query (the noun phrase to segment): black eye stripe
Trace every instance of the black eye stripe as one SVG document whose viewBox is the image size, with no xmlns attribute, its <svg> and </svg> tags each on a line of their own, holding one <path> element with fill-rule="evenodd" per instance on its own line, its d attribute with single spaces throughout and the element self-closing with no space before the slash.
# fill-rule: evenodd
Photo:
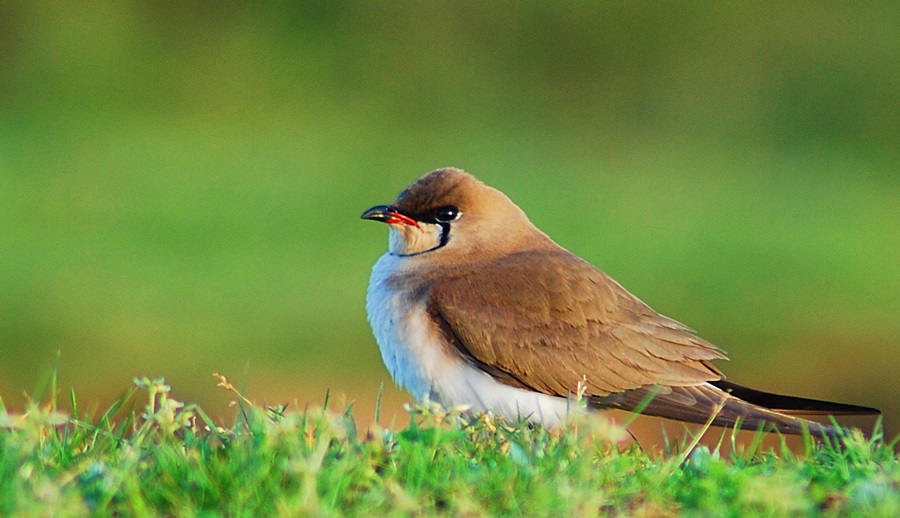
<svg viewBox="0 0 900 518">
<path fill-rule="evenodd" d="M 441 227 L 441 233 L 439 245 L 436 248 L 440 248 L 446 245 L 449 240 L 450 236 L 450 227 L 449 223 L 438 223 Z"/>
</svg>

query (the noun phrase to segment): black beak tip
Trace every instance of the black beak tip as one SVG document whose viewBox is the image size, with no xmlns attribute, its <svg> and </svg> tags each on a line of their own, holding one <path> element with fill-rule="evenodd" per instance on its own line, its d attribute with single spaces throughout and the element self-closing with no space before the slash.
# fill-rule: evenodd
<svg viewBox="0 0 900 518">
<path fill-rule="evenodd" d="M 390 217 L 391 207 L 386 205 L 380 205 L 371 208 L 367 210 L 361 215 L 361 219 L 380 221 L 384 222 Z"/>
</svg>

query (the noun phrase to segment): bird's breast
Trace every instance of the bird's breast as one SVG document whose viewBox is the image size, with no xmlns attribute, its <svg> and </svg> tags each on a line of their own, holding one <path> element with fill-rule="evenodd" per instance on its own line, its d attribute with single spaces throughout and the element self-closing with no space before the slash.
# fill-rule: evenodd
<svg viewBox="0 0 900 518">
<path fill-rule="evenodd" d="M 442 350 L 439 333 L 426 312 L 426 301 L 422 300 L 417 286 L 410 285 L 401 281 L 401 272 L 406 258 L 385 254 L 376 264 L 373 269 L 367 294 L 367 315 L 386 367 L 397 384 L 409 390 L 417 400 L 421 400 L 432 391 L 435 379 L 439 378 L 443 372 L 453 364 L 453 359 Z"/>
<path fill-rule="evenodd" d="M 426 291 L 416 282 L 404 282 L 404 258 L 387 254 L 378 261 L 373 269 L 367 295 L 367 314 L 385 365 L 396 383 L 410 391 L 419 402 L 428 397 L 445 405 L 467 405 L 474 411 L 491 411 L 512 420 L 522 417 L 549 426 L 557 425 L 568 413 L 567 399 L 506 385 L 464 359 L 453 344 L 444 343 L 443 335 L 426 310 L 428 303 Z"/>
</svg>

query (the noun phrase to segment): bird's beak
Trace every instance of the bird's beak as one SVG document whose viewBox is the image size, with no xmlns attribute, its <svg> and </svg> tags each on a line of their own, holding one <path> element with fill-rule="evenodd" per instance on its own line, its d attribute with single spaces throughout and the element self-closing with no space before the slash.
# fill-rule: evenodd
<svg viewBox="0 0 900 518">
<path fill-rule="evenodd" d="M 419 226 L 417 221 L 399 212 L 391 206 L 383 205 L 379 205 L 369 209 L 362 214 L 361 218 L 383 222 L 389 224 L 405 224 L 417 227 Z"/>
</svg>

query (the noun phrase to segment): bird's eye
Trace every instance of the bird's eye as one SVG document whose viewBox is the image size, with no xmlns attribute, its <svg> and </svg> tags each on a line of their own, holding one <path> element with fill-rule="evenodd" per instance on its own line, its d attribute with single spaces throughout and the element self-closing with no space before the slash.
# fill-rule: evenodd
<svg viewBox="0 0 900 518">
<path fill-rule="evenodd" d="M 437 210 L 435 214 L 435 218 L 436 222 L 441 223 L 448 223 L 455 220 L 459 218 L 460 214 L 459 210 L 455 207 L 451 206 L 447 206 L 441 208 Z"/>
</svg>

